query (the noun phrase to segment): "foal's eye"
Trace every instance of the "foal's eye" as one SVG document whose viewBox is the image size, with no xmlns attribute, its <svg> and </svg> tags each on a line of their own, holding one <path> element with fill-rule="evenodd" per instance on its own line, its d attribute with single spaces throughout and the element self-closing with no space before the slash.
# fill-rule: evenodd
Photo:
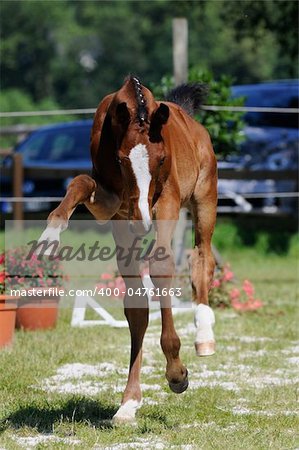
<svg viewBox="0 0 299 450">
<path fill-rule="evenodd" d="M 162 166 L 165 160 L 165 157 L 164 157 L 160 160 L 159 165 Z"/>
<path fill-rule="evenodd" d="M 121 158 L 117 157 L 116 158 L 117 161 L 120 165 L 122 163 Z"/>
</svg>

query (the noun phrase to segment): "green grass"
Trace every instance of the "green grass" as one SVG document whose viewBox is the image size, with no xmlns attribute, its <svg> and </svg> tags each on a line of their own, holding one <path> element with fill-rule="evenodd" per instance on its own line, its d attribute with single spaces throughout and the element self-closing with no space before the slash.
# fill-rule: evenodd
<svg viewBox="0 0 299 450">
<path fill-rule="evenodd" d="M 127 329 L 114 329 L 104 326 L 81 329 L 70 327 L 71 310 L 61 309 L 57 329 L 45 332 L 17 332 L 13 348 L 0 352 L 0 448 L 10 449 L 29 448 L 21 438 L 51 434 L 51 440 L 39 444 L 36 449 L 148 448 L 180 449 L 188 445 L 190 449 L 293 449 L 298 447 L 298 421 L 295 414 L 298 392 L 295 384 L 298 379 L 298 316 L 296 308 L 298 279 L 296 245 L 293 238 L 291 248 L 283 256 L 265 252 L 262 248 L 240 246 L 236 248 L 222 245 L 222 257 L 229 261 L 239 280 L 248 278 L 254 283 L 258 297 L 266 304 L 259 312 L 238 314 L 230 310 L 216 310 L 216 322 L 217 354 L 209 358 L 196 358 L 193 346 L 194 336 L 190 326 L 193 320 L 191 311 L 175 317 L 176 327 L 182 343 L 181 356 L 189 371 L 190 387 L 184 394 L 176 395 L 170 392 L 164 377 L 165 361 L 159 346 L 160 321 L 150 323 L 144 346 L 144 365 L 147 369 L 142 376 L 142 382 L 148 386 L 144 391 L 144 404 L 139 411 L 136 426 L 112 426 L 110 420 L 119 405 L 122 387 L 126 380 L 126 371 L 129 359 L 129 338 Z M 67 378 L 58 382 L 54 377 L 58 369 L 67 364 L 81 363 L 94 366 L 106 362 L 113 364 L 115 369 L 97 374 L 88 374 L 79 379 Z M 60 393 L 56 390 L 67 383 L 72 383 L 70 393 Z M 84 388 L 94 387 L 96 391 L 93 395 L 84 395 Z M 42 390 L 47 380 L 53 391 Z M 223 239 L 219 230 L 217 239 Z"/>
</svg>

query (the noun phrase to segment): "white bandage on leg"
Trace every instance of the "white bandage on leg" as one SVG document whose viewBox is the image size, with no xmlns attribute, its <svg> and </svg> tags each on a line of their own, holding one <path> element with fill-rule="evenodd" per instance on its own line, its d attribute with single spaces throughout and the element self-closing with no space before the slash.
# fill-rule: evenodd
<svg viewBox="0 0 299 450">
<path fill-rule="evenodd" d="M 36 254 L 40 254 L 42 251 L 44 255 L 48 255 L 52 254 L 53 250 L 53 246 L 49 245 L 58 241 L 58 245 L 60 242 L 60 234 L 62 230 L 62 225 L 58 225 L 60 226 L 53 228 L 49 224 L 40 237 L 38 241 L 39 245 L 46 241 L 47 249 L 46 247 L 43 251 L 43 245 L 41 245 L 37 248 L 36 253 Z"/>
<path fill-rule="evenodd" d="M 131 422 L 135 421 L 135 418 L 137 410 L 141 407 L 142 402 L 137 401 L 132 399 L 121 405 L 117 412 L 113 417 L 113 422 L 116 423 L 120 423 Z"/>
<path fill-rule="evenodd" d="M 214 354 L 215 350 L 215 340 L 214 336 L 213 327 L 215 323 L 215 316 L 213 311 L 208 305 L 200 304 L 195 307 L 195 318 L 194 318 L 196 329 L 196 334 L 195 345 L 198 356 L 208 356 Z"/>
</svg>

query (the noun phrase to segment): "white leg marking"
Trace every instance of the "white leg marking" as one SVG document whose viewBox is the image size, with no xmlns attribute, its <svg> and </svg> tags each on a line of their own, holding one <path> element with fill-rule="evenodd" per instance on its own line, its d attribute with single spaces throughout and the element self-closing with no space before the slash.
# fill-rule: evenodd
<svg viewBox="0 0 299 450">
<path fill-rule="evenodd" d="M 94 204 L 95 202 L 95 193 L 96 195 L 95 191 L 93 192 L 92 193 L 89 200 L 91 204 Z"/>
<path fill-rule="evenodd" d="M 49 245 L 53 242 L 58 241 L 58 245 L 60 242 L 60 234 L 62 230 L 62 225 L 58 225 L 60 226 L 54 228 L 49 225 L 44 231 L 40 237 L 37 243 L 41 243 L 45 241 L 47 242 L 47 245 Z M 52 254 L 53 248 L 53 246 L 49 246 L 43 253 L 44 255 L 48 255 Z M 42 250 L 43 246 L 41 244 L 41 246 L 37 248 L 36 253 L 39 254 Z"/>
<path fill-rule="evenodd" d="M 127 402 L 122 405 L 121 406 L 113 417 L 113 422 L 118 423 L 131 422 L 135 420 L 136 411 L 141 407 L 142 402 L 138 402 L 137 400 L 128 400 Z"/>
<path fill-rule="evenodd" d="M 203 304 L 196 305 L 195 314 L 195 325 L 197 330 L 196 333 L 195 345 L 199 356 L 208 356 L 214 354 L 215 350 L 215 341 L 213 329 L 213 325 L 215 324 L 215 318 L 213 310 L 207 305 Z"/>
<path fill-rule="evenodd" d="M 149 187 L 151 179 L 151 175 L 149 169 L 149 159 L 148 152 L 146 146 L 142 144 L 138 144 L 133 148 L 131 150 L 129 156 L 134 174 L 136 178 L 138 188 L 140 192 L 139 196 L 138 205 L 142 218 L 144 227 L 147 231 L 150 227 L 151 223 L 148 200 Z"/>
</svg>

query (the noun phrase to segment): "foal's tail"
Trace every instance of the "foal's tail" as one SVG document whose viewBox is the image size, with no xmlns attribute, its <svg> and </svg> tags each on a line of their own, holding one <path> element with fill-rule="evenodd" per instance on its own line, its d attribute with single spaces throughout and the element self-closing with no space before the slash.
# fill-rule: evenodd
<svg viewBox="0 0 299 450">
<path fill-rule="evenodd" d="M 193 116 L 198 111 L 205 100 L 208 94 L 209 90 L 208 85 L 201 83 L 191 83 L 189 84 L 182 84 L 175 88 L 170 91 L 166 96 L 165 100 L 171 102 L 175 103 L 182 107 L 189 115 Z"/>
</svg>

